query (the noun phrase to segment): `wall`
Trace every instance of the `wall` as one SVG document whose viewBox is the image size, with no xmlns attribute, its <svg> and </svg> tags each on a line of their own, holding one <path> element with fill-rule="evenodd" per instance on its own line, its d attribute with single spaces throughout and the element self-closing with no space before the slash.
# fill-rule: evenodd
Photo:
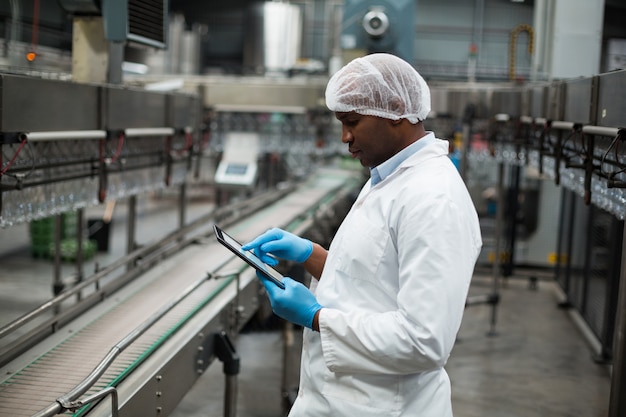
<svg viewBox="0 0 626 417">
<path fill-rule="evenodd" d="M 470 55 L 470 46 L 473 42 L 477 46 L 476 65 L 477 79 L 504 79 L 508 78 L 509 62 L 509 42 L 510 32 L 519 24 L 533 25 L 533 4 L 511 2 L 502 0 L 478 0 L 474 1 L 458 0 L 417 0 L 415 63 L 422 73 L 429 78 L 467 78 L 467 74 Z M 517 71 L 527 77 L 530 71 L 530 58 L 527 52 L 527 35 L 520 35 L 518 39 L 517 58 Z"/>
<path fill-rule="evenodd" d="M 594 75 L 600 73 L 600 62 L 601 58 L 604 0 L 553 0 L 552 4 L 554 17 L 552 34 L 549 38 L 551 49 L 549 60 L 549 72 L 552 78 L 560 79 Z"/>
</svg>

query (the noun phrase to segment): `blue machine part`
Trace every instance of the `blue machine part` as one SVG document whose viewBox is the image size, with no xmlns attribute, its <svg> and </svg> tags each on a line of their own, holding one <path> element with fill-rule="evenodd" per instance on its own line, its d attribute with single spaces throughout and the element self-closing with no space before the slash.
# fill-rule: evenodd
<svg viewBox="0 0 626 417">
<path fill-rule="evenodd" d="M 344 0 L 341 36 L 341 46 L 343 50 L 362 49 L 368 53 L 385 52 L 399 56 L 411 64 L 414 58 L 415 23 L 416 11 L 415 0 Z"/>
</svg>

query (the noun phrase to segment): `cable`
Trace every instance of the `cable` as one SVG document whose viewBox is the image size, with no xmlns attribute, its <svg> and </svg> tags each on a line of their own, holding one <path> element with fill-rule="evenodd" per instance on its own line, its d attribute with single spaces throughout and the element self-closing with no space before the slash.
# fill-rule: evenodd
<svg viewBox="0 0 626 417">
<path fill-rule="evenodd" d="M 117 161 L 121 154 L 124 142 L 125 136 L 123 130 L 119 135 L 117 148 L 114 155 L 110 158 L 109 163 L 113 163 Z M 100 162 L 104 162 L 106 158 L 104 157 L 105 151 L 104 147 L 105 145 L 105 141 L 103 138 L 100 142 Z"/>
<path fill-rule="evenodd" d="M 17 150 L 10 161 L 7 164 L 1 171 L 0 169 L 0 176 L 4 175 L 10 168 L 17 158 L 19 154 L 25 145 L 27 141 L 25 138 L 20 144 Z"/>
<path fill-rule="evenodd" d="M 171 154 L 173 151 L 177 155 L 182 155 L 193 147 L 193 136 L 191 132 L 185 131 L 184 133 L 185 145 L 181 148 L 177 149 L 173 149 L 172 144 L 173 137 L 169 134 L 166 138 L 166 152 Z"/>
<path fill-rule="evenodd" d="M 621 141 L 626 139 L 626 129 L 619 129 L 617 135 L 612 141 L 607 149 L 603 155 L 601 159 L 600 172 L 605 175 L 608 179 L 612 179 L 616 175 L 625 171 L 626 167 L 622 167 L 619 171 L 606 172 L 604 170 L 604 166 L 608 155 L 613 149 L 615 157 L 615 161 L 618 166 L 622 165 L 619 160 L 619 145 Z"/>
</svg>

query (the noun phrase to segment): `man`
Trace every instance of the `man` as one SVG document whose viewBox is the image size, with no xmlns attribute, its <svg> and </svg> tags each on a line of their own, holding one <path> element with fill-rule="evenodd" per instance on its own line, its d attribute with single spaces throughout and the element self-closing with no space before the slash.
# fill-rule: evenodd
<svg viewBox="0 0 626 417">
<path fill-rule="evenodd" d="M 243 247 L 255 251 L 266 263 L 277 264 L 276 257 L 301 263 L 313 277 L 310 289 L 287 277 L 284 290 L 262 278 L 275 313 L 284 318 L 305 327 L 301 365 L 301 377 L 298 395 L 289 416 L 402 416 L 443 417 L 452 416 L 450 381 L 444 368 L 459 329 L 473 269 L 482 244 L 476 211 L 461 177 L 448 157 L 448 143 L 425 131 L 422 122 L 430 112 L 430 94 L 427 84 L 411 65 L 391 54 L 372 54 L 350 62 L 330 79 L 326 91 L 326 104 L 342 124 L 342 140 L 352 155 L 371 171 L 371 175 L 336 234 L 328 251 L 319 245 L 279 229 L 271 229 Z"/>
</svg>

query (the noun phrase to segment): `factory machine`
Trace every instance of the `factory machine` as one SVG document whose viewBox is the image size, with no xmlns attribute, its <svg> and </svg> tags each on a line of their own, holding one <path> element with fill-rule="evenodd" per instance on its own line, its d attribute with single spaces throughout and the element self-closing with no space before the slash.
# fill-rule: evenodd
<svg viewBox="0 0 626 417">
<path fill-rule="evenodd" d="M 595 76 L 498 90 L 493 92 L 491 104 L 491 121 L 489 147 L 481 152 L 474 152 L 470 160 L 483 158 L 488 154 L 497 162 L 498 170 L 496 191 L 498 207 L 494 215 L 497 241 L 494 250 L 501 276 L 509 276 L 515 268 L 527 266 L 531 251 L 541 250 L 551 276 L 555 277 L 562 291 L 561 307 L 569 309 L 582 320 L 596 351 L 595 361 L 613 364 L 610 415 L 621 415 L 626 408 L 623 393 L 626 376 L 625 356 L 626 350 L 625 328 L 626 288 L 624 241 L 624 220 L 626 216 L 626 157 L 623 146 L 626 122 L 626 70 L 621 70 Z M 536 279 L 537 270 L 529 274 Z M 532 218 L 532 212 L 542 215 Z"/>
<path fill-rule="evenodd" d="M 478 211 L 483 235 L 483 246 L 476 269 L 492 273 L 493 285 L 486 294 L 468 298 L 467 306 L 486 303 L 492 305 L 491 330 L 495 330 L 500 287 L 505 280 L 517 277 L 527 278 L 529 288 L 534 289 L 542 279 L 557 281 L 561 292 L 558 305 L 571 313 L 595 351 L 594 360 L 601 364 L 613 364 L 610 415 L 621 415 L 626 408 L 623 393 L 626 376 L 624 356 L 626 352 L 625 328 L 626 286 L 624 244 L 624 220 L 626 216 L 626 157 L 624 149 L 626 118 L 626 70 L 620 70 L 591 77 L 525 84 L 507 83 L 431 83 L 432 113 L 424 122 L 427 128 L 452 141 L 454 147 L 461 150 L 460 170 Z"/>
<path fill-rule="evenodd" d="M 54 296 L 40 306 L 2 327 L 0 357 L 3 378 L 0 387 L 0 416 L 49 416 L 68 411 L 76 415 L 168 415 L 212 361 L 222 360 L 228 380 L 228 414 L 234 410 L 238 358 L 231 340 L 254 315 L 263 299 L 255 273 L 214 241 L 210 225 L 218 223 L 243 242 L 275 225 L 300 234 L 323 234 L 327 240 L 349 206 L 350 196 L 363 182 L 361 170 L 343 169 L 328 163 L 330 155 L 319 159 L 325 163 L 310 167 L 305 178 L 283 178 L 260 189 L 254 182 L 267 176 L 256 167 L 265 136 L 247 131 L 224 129 L 221 152 L 204 146 L 204 108 L 198 95 L 158 92 L 113 85 L 95 85 L 4 74 L 0 78 L 3 105 L 0 117 L 3 155 L 13 155 L 2 163 L 1 218 L 4 227 L 51 218 L 55 237 L 51 251 L 55 263 L 60 263 L 63 239 L 72 239 L 77 245 L 72 257 L 79 264 L 86 258 L 84 219 L 85 208 L 118 200 L 128 202 L 127 255 L 71 281 L 57 275 L 53 285 Z M 178 189 L 180 222 L 177 230 L 148 245 L 136 246 L 137 201 L 150 192 Z M 186 190 L 207 160 L 213 160 L 215 186 L 230 190 L 244 187 L 251 192 L 208 209 L 206 215 L 190 223 L 185 220 Z M 77 227 L 72 236 L 61 236 L 61 221 L 66 213 L 78 213 Z M 243 115 L 269 123 L 273 113 L 257 112 Z M 288 160 L 279 143 L 272 154 Z M 274 122 L 283 127 L 285 119 Z"/>
</svg>

